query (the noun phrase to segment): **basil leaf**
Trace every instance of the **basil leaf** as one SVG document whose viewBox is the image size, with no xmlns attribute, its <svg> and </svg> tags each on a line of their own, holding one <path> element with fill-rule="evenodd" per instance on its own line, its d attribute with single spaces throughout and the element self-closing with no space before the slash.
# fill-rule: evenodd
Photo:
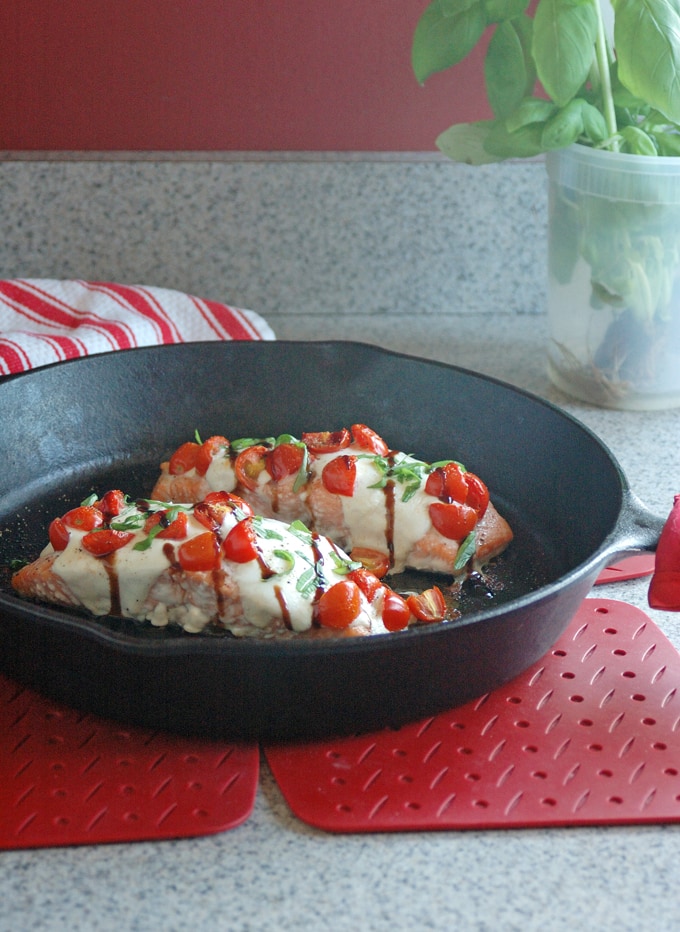
<svg viewBox="0 0 680 932">
<path fill-rule="evenodd" d="M 615 13 L 614 38 L 618 63 L 618 76 L 621 82 L 632 93 L 663 113 L 674 122 L 680 122 L 680 15 L 680 8 L 676 0 L 611 0 Z"/>
<path fill-rule="evenodd" d="M 541 135 L 541 143 L 543 148 L 548 151 L 565 147 L 575 142 L 583 132 L 584 128 L 582 112 L 582 100 L 576 99 L 570 101 L 567 105 L 556 112 L 546 123 Z"/>
<path fill-rule="evenodd" d="M 486 28 L 486 14 L 483 0 L 433 0 L 420 17 L 414 33 L 411 55 L 412 66 L 417 82 L 422 83 L 434 73 L 444 70 L 461 61 L 472 51 Z"/>
<path fill-rule="evenodd" d="M 509 116 L 520 104 L 528 88 L 530 70 L 527 66 L 524 50 L 515 21 L 510 20 L 499 24 L 490 41 L 484 61 L 484 73 L 488 99 L 495 117 L 501 118 Z"/>
<path fill-rule="evenodd" d="M 577 93 L 586 81 L 594 59 L 594 49 L 598 28 L 598 13 L 592 0 L 539 0 L 534 17 L 534 27 L 532 43 L 532 52 L 536 65 L 538 77 L 549 96 L 560 106 L 565 106 Z"/>
<path fill-rule="evenodd" d="M 453 568 L 454 572 L 463 569 L 474 554 L 476 549 L 476 536 L 475 531 L 471 531 L 462 542 L 457 553 Z"/>
<path fill-rule="evenodd" d="M 501 22 L 518 16 L 524 12 L 529 4 L 529 0 L 486 0 L 485 5 L 486 16 L 488 23 Z"/>
<path fill-rule="evenodd" d="M 279 572 L 283 574 L 290 572 L 295 566 L 295 557 L 290 551 L 283 549 L 274 549 L 271 553 L 286 563 L 286 568 Z"/>
<path fill-rule="evenodd" d="M 501 160 L 504 156 L 495 156 L 486 150 L 485 142 L 491 130 L 495 124 L 495 121 L 488 120 L 472 123 L 455 124 L 440 134 L 436 140 L 436 145 L 443 154 L 454 161 L 475 166 L 494 163 Z"/>
<path fill-rule="evenodd" d="M 316 590 L 317 586 L 317 575 L 314 568 L 310 567 L 301 574 L 296 584 L 296 590 L 305 598 L 310 598 Z"/>
<path fill-rule="evenodd" d="M 525 126 L 540 123 L 545 123 L 557 110 L 556 106 L 550 101 L 541 98 L 529 97 L 525 97 L 514 112 L 506 119 L 505 124 L 507 131 L 511 133 Z"/>
</svg>

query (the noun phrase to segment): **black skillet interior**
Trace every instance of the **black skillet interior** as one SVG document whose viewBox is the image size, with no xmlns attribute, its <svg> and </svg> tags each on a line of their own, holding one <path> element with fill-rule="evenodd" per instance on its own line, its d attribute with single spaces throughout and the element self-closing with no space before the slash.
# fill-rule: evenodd
<svg viewBox="0 0 680 932">
<path fill-rule="evenodd" d="M 5 567 L 0 594 L 0 661 L 6 670 L 59 697 L 102 713 L 184 731 L 293 737 L 390 725 L 455 704 L 514 676 L 541 655 L 568 622 L 572 608 L 590 583 L 584 578 L 558 611 L 552 607 L 562 579 L 589 560 L 616 526 L 626 482 L 608 451 L 582 426 L 552 406 L 496 381 L 453 367 L 396 354 L 360 343 L 194 343 L 121 352 L 50 367 L 0 382 L 0 450 L 6 467 L 0 472 L 0 564 Z M 486 480 L 498 509 L 511 521 L 517 537 L 495 573 L 506 583 L 496 594 L 469 593 L 462 622 L 437 633 L 427 630 L 359 642 L 253 644 L 146 629 L 115 619 L 95 620 L 22 602 L 12 595 L 6 568 L 12 559 L 33 559 L 44 545 L 48 521 L 94 492 L 117 487 L 135 496 L 149 495 L 161 461 L 182 441 L 200 435 L 257 436 L 335 428 L 357 422 L 369 423 L 392 445 L 429 461 L 454 456 Z M 229 708 L 215 706 L 195 677 L 242 682 Z M 357 672 L 354 699 L 344 703 L 332 694 L 331 684 Z M 328 712 L 301 712 L 310 692 L 324 695 Z M 455 670 L 457 638 L 460 657 L 469 664 L 468 650 L 479 658 L 480 671 Z M 404 698 L 381 704 L 380 677 Z M 153 669 L 165 685 L 161 699 L 145 683 Z M 443 634 L 455 656 L 441 648 Z M 508 659 L 496 656 L 493 641 Z M 513 636 L 513 618 L 522 633 Z"/>
</svg>

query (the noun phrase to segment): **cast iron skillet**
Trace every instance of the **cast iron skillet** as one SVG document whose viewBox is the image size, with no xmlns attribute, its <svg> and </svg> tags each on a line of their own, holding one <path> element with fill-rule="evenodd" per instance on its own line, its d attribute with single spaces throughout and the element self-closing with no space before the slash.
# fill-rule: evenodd
<svg viewBox="0 0 680 932">
<path fill-rule="evenodd" d="M 262 642 L 160 631 L 117 619 L 98 619 L 24 602 L 13 595 L 5 570 L 0 593 L 0 663 L 6 673 L 54 698 L 86 711 L 147 727 L 229 739 L 300 739 L 394 727 L 461 704 L 503 684 L 537 661 L 561 634 L 607 560 L 630 549 L 654 549 L 663 523 L 636 500 L 613 456 L 593 434 L 558 408 L 512 387 L 471 372 L 354 343 L 245 342 L 189 344 L 131 350 L 59 364 L 3 380 L 0 384 L 0 564 L 35 557 L 46 541 L 47 523 L 92 492 L 117 487 L 135 496 L 149 496 L 160 462 L 181 442 L 195 435 L 259 436 L 336 428 L 358 422 L 370 424 L 394 447 L 431 461 L 454 456 L 486 480 L 497 507 L 513 524 L 517 537 L 496 572 L 507 585 L 493 596 L 471 593 L 462 620 L 375 638 Z"/>
</svg>

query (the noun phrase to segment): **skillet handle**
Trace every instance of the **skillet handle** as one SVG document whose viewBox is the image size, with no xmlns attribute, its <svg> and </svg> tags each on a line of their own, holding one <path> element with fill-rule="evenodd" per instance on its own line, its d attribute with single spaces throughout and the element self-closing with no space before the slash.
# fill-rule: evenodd
<svg viewBox="0 0 680 932">
<path fill-rule="evenodd" d="M 623 505 L 607 551 L 607 559 L 623 555 L 633 550 L 655 551 L 663 528 L 666 522 L 667 518 L 658 515 L 646 507 L 629 489 L 625 494 Z"/>
</svg>

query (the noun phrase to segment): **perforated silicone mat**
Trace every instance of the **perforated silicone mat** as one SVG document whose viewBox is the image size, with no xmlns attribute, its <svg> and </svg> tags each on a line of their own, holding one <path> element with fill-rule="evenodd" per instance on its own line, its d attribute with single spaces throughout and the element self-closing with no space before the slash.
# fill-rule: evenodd
<svg viewBox="0 0 680 932">
<path fill-rule="evenodd" d="M 175 838 L 210 834 L 232 828 L 246 820 L 252 811 L 259 777 L 259 748 L 185 739 L 140 729 L 126 728 L 56 704 L 0 675 L 0 848 L 20 848 Z"/>
<path fill-rule="evenodd" d="M 653 574 L 655 563 L 655 552 L 643 552 L 626 557 L 605 567 L 599 575 L 596 581 L 596 585 L 620 582 Z"/>
<path fill-rule="evenodd" d="M 680 654 L 641 610 L 614 600 L 587 599 L 566 632 L 545 658 L 506 686 L 460 708 L 400 729 L 322 743 L 265 748 L 268 762 L 290 808 L 304 822 L 334 832 L 360 832 L 661 822 L 680 821 Z"/>
</svg>

